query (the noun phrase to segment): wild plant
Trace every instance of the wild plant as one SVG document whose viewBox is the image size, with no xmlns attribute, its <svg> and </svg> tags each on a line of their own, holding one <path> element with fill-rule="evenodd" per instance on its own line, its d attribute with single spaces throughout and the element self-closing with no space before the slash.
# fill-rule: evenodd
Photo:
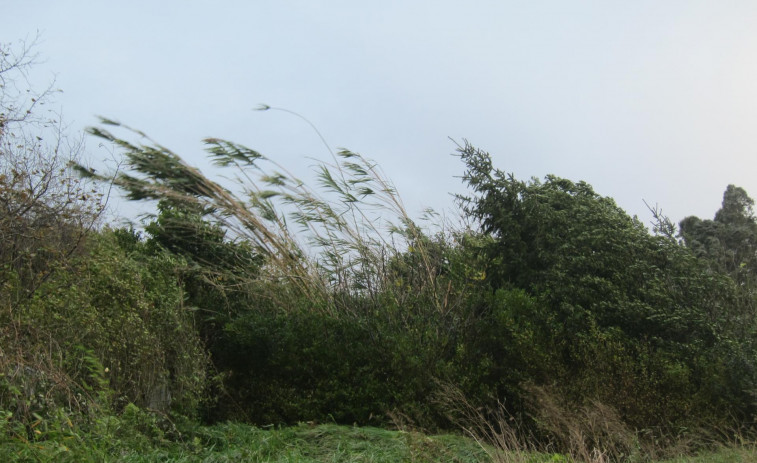
<svg viewBox="0 0 757 463">
<path fill-rule="evenodd" d="M 254 277 L 259 282 L 284 283 L 309 300 L 326 302 L 313 305 L 314 310 L 322 310 L 332 315 L 346 314 L 353 310 L 347 303 L 353 296 L 377 301 L 380 295 L 393 294 L 397 297 L 403 288 L 390 267 L 392 261 L 404 254 L 414 255 L 414 271 L 421 276 L 421 290 L 428 293 L 433 304 L 441 311 L 449 296 L 438 280 L 440 262 L 433 260 L 429 249 L 431 240 L 410 216 L 394 186 L 375 163 L 355 152 L 344 150 L 332 153 L 332 161 L 316 161 L 314 169 L 317 188 L 312 188 L 270 158 L 243 145 L 215 138 L 203 140 L 212 163 L 223 169 L 234 169 L 223 185 L 185 162 L 179 155 L 155 142 L 142 132 L 104 117 L 101 121 L 104 126 L 121 127 L 145 142 L 136 144 L 114 135 L 103 127 L 89 128 L 90 133 L 123 149 L 125 158 L 122 168 L 114 174 L 100 174 L 80 165 L 76 167 L 83 176 L 111 182 L 126 191 L 128 199 L 167 201 L 201 211 L 204 217 L 225 230 L 229 239 L 247 243 L 265 262 L 261 272 Z"/>
</svg>

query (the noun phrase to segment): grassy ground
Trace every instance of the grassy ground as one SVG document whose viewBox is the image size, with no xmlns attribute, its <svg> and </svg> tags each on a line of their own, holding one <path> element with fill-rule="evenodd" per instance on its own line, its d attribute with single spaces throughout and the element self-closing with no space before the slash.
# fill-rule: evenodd
<svg viewBox="0 0 757 463">
<path fill-rule="evenodd" d="M 169 441 L 160 437 L 129 433 L 83 436 L 71 435 L 34 443 L 15 441 L 5 441 L 0 444 L 0 461 L 91 462 L 290 462 L 453 462 L 466 463 L 493 461 L 484 449 L 471 439 L 450 435 L 428 436 L 420 433 L 331 425 L 301 425 L 287 428 L 266 430 L 240 424 L 225 424 L 209 427 L 199 427 L 188 433 L 178 442 Z M 681 457 L 660 463 L 720 463 L 757 462 L 757 450 L 752 446 L 738 446 L 696 456 Z M 513 463 L 572 462 L 568 457 L 552 454 L 526 453 L 517 455 L 501 455 L 494 463 Z"/>
<path fill-rule="evenodd" d="M 757 449 L 752 445 L 745 447 L 740 447 L 724 448 L 716 452 L 709 452 L 694 456 L 680 457 L 676 459 L 666 461 L 663 463 L 742 463 L 757 462 Z"/>
<path fill-rule="evenodd" d="M 426 461 L 476 462 L 485 460 L 485 453 L 473 442 L 457 436 L 441 436 L 429 437 L 415 433 L 407 433 L 371 428 L 358 428 L 330 425 L 309 426 L 304 425 L 276 430 L 262 430 L 238 424 L 227 424 L 199 430 L 189 445 L 181 449 L 170 449 L 163 455 L 154 454 L 145 456 L 133 455 L 124 456 L 121 460 L 131 462 L 160 460 L 164 461 L 209 462 L 243 461 L 256 462 L 372 462 Z"/>
<path fill-rule="evenodd" d="M 419 433 L 392 431 L 375 428 L 361 428 L 331 425 L 301 425 L 287 428 L 266 430 L 240 424 L 225 424 L 209 427 L 201 427 L 184 434 L 180 443 L 133 433 L 118 433 L 83 437 L 71 435 L 50 440 L 31 443 L 17 440 L 0 443 L 0 461 L 44 461 L 183 462 L 424 462 L 428 461 L 469 462 L 488 461 L 485 453 L 474 441 L 458 436 L 426 436 Z"/>
</svg>

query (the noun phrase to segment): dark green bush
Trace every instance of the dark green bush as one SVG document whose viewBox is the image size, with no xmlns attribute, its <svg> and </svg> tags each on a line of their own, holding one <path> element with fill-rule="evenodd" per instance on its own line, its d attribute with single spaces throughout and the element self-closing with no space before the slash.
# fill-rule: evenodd
<svg viewBox="0 0 757 463">
<path fill-rule="evenodd" d="M 398 371 L 393 371 L 387 355 L 396 347 L 389 338 L 384 344 L 368 326 L 350 319 L 338 319 L 316 312 L 300 311 L 286 312 L 264 312 L 252 311 L 227 326 L 224 335 L 224 351 L 217 360 L 228 368 L 229 377 L 225 384 L 230 396 L 220 413 L 226 418 L 247 419 L 260 424 L 277 423 L 292 423 L 306 420 L 367 423 L 384 421 L 384 412 L 393 406 L 393 398 L 398 392 Z"/>
</svg>

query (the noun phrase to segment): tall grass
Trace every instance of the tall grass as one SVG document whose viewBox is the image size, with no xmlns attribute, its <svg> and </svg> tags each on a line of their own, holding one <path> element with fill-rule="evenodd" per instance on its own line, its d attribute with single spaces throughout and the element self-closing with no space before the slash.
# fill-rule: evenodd
<svg viewBox="0 0 757 463">
<path fill-rule="evenodd" d="M 242 145 L 215 138 L 204 139 L 209 157 L 217 167 L 231 170 L 224 186 L 187 164 L 179 155 L 153 141 L 142 132 L 108 119 L 102 119 L 102 125 L 120 127 L 143 142 L 136 144 L 114 135 L 103 127 L 89 128 L 90 133 L 120 147 L 126 157 L 120 171 L 114 174 L 101 175 L 81 166 L 76 167 L 82 175 L 113 183 L 124 190 L 132 200 L 167 200 L 203 211 L 207 218 L 225 229 L 230 237 L 249 243 L 266 261 L 262 276 L 273 282 L 285 281 L 299 293 L 310 299 L 327 302 L 313 305 L 335 317 L 353 309 L 339 300 L 351 294 L 377 300 L 380 294 L 393 294 L 399 299 L 395 277 L 389 268 L 389 261 L 410 251 L 417 259 L 415 272 L 420 277 L 414 290 L 429 294 L 436 309 L 443 310 L 449 303 L 449 289 L 441 287 L 437 278 L 439 263 L 433 260 L 429 251 L 429 238 L 411 218 L 394 186 L 375 163 L 354 152 L 342 150 L 334 154 L 332 161 L 318 161 L 313 168 L 317 188 L 312 188 L 265 155 Z"/>
<path fill-rule="evenodd" d="M 449 383 L 440 383 L 434 399 L 445 406 L 452 421 L 470 437 L 476 441 L 494 463 L 518 463 L 534 461 L 535 455 L 551 454 L 554 461 L 582 463 L 651 462 L 666 459 L 673 461 L 708 461 L 707 456 L 715 461 L 730 461 L 728 455 L 754 455 L 754 441 L 739 433 L 729 433 L 730 438 L 713 436 L 710 430 L 685 430 L 676 436 L 656 434 L 647 430 L 631 429 L 612 407 L 595 400 L 582 404 L 568 404 L 548 388 L 524 384 L 524 393 L 529 403 L 527 417 L 512 414 L 502 402 L 491 408 L 485 408 L 470 402 L 460 389 Z M 524 417 L 533 422 L 530 426 L 523 426 Z"/>
</svg>

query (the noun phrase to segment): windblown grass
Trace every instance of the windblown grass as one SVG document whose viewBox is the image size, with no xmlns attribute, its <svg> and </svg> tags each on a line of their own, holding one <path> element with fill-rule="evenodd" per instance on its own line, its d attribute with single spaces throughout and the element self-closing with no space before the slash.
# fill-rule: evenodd
<svg viewBox="0 0 757 463">
<path fill-rule="evenodd" d="M 101 127 L 89 128 L 90 133 L 115 145 L 124 152 L 124 162 L 118 172 L 99 174 L 81 165 L 75 167 L 83 177 L 112 183 L 126 192 L 128 199 L 168 201 L 202 211 L 204 216 L 227 232 L 229 237 L 249 244 L 265 261 L 265 271 L 260 273 L 273 282 L 286 282 L 307 298 L 327 302 L 319 307 L 335 317 L 352 309 L 338 301 L 342 294 L 366 296 L 390 293 L 397 285 L 388 269 L 388 261 L 410 250 L 417 259 L 417 269 L 422 284 L 412 290 L 428 292 L 439 310 L 449 304 L 449 291 L 437 278 L 439 270 L 428 249 L 428 236 L 411 218 L 394 186 L 375 163 L 354 152 L 342 150 L 332 154 L 332 161 L 314 161 L 315 189 L 294 176 L 285 168 L 263 154 L 239 144 L 215 138 L 206 138 L 204 142 L 211 161 L 226 172 L 223 185 L 188 164 L 177 154 L 149 138 L 142 132 L 108 119 L 101 119 L 102 125 L 119 127 L 129 135 L 139 137 L 143 143 L 133 143 Z M 214 262 L 202 262 L 210 269 Z"/>
</svg>

